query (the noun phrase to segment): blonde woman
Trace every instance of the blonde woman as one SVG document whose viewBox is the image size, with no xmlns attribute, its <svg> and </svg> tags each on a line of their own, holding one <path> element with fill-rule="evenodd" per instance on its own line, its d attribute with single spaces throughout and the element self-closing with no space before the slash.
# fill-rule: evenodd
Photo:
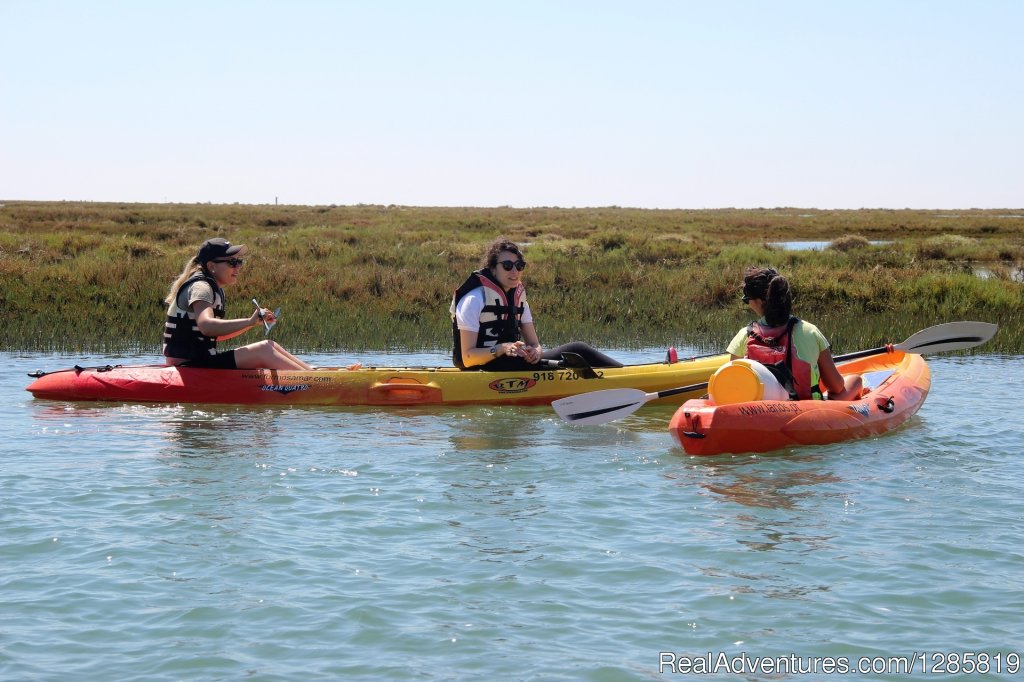
<svg viewBox="0 0 1024 682">
<path fill-rule="evenodd" d="M 233 245 L 224 238 L 212 238 L 203 243 L 196 256 L 187 263 L 183 271 L 171 286 L 165 301 L 168 305 L 163 350 L 166 364 L 219 369 L 276 369 L 311 370 L 311 366 L 292 355 L 274 341 L 264 340 L 227 351 L 217 352 L 216 342 L 233 338 L 255 327 L 262 327 L 264 320 L 271 325 L 276 319 L 269 309 L 256 309 L 249 318 L 224 319 L 226 301 L 223 289 L 235 283 L 248 250 L 245 245 Z"/>
</svg>

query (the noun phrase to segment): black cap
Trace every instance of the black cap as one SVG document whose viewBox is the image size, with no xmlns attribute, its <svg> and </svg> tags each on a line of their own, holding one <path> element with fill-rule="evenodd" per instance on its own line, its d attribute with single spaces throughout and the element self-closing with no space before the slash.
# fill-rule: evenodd
<svg viewBox="0 0 1024 682">
<path fill-rule="evenodd" d="M 203 243 L 198 252 L 196 259 L 198 263 L 204 264 L 209 261 L 217 259 L 225 258 L 236 255 L 244 255 L 247 251 L 246 245 L 233 245 L 225 239 L 219 237 L 210 239 Z"/>
</svg>

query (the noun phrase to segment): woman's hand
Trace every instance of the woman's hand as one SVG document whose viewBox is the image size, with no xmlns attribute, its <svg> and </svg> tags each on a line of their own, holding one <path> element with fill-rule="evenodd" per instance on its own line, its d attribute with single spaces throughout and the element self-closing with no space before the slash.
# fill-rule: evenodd
<svg viewBox="0 0 1024 682">
<path fill-rule="evenodd" d="M 263 308 L 257 308 L 249 318 L 250 325 L 253 326 L 272 325 L 276 323 L 276 317 L 271 309 Z"/>
<path fill-rule="evenodd" d="M 536 361 L 530 359 L 533 349 L 522 341 L 499 344 L 500 353 L 512 357 L 521 357 L 532 363 Z"/>
<path fill-rule="evenodd" d="M 538 346 L 526 345 L 524 344 L 522 348 L 522 357 L 531 364 L 536 364 L 542 359 L 542 349 Z"/>
</svg>

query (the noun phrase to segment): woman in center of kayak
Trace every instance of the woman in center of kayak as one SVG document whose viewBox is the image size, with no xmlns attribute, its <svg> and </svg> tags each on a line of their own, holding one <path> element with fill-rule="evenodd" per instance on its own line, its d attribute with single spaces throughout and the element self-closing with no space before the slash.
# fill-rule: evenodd
<svg viewBox="0 0 1024 682">
<path fill-rule="evenodd" d="M 547 351 L 542 350 L 521 279 L 526 264 L 519 246 L 504 237 L 498 237 L 485 251 L 481 269 L 473 272 L 455 292 L 450 308 L 453 336 L 453 364 L 462 369 L 480 369 L 490 371 L 515 371 L 535 369 L 542 360 L 562 361 L 564 352 L 578 354 L 590 367 L 623 367 L 620 363 L 582 342 L 569 343 Z"/>
</svg>

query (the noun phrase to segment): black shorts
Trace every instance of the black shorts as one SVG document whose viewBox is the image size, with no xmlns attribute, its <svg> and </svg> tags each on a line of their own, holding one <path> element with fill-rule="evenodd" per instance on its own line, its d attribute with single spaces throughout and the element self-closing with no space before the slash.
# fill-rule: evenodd
<svg viewBox="0 0 1024 682">
<path fill-rule="evenodd" d="M 214 355 L 202 356 L 189 360 L 179 365 L 181 367 L 221 369 L 237 369 L 235 358 L 235 350 L 218 353 Z"/>
</svg>

